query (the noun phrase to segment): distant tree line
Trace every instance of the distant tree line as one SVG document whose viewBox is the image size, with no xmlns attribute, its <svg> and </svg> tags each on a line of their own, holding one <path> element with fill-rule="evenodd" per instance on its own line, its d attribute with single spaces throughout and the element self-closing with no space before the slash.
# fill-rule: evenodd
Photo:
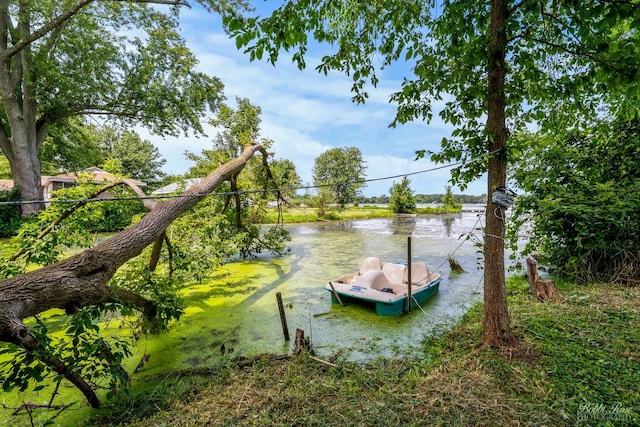
<svg viewBox="0 0 640 427">
<path fill-rule="evenodd" d="M 486 194 L 478 196 L 474 195 L 458 194 L 454 194 L 455 203 L 469 204 L 473 204 L 475 203 L 482 204 L 486 203 L 487 198 Z M 444 193 L 437 194 L 415 194 L 414 197 L 416 204 L 441 204 Z M 365 203 L 384 204 L 388 204 L 390 199 L 390 195 L 382 195 L 378 196 L 369 197 L 365 196 L 358 196 L 357 201 L 361 204 Z"/>
</svg>

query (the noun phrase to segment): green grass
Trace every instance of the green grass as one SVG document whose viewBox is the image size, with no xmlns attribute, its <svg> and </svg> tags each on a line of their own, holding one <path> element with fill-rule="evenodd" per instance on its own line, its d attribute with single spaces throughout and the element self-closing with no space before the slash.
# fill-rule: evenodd
<svg viewBox="0 0 640 427">
<path fill-rule="evenodd" d="M 382 218 L 396 216 L 389 208 L 368 206 L 366 207 L 349 206 L 344 211 L 337 208 L 327 210 L 323 217 L 318 217 L 318 210 L 315 208 L 285 208 L 282 212 L 282 218 L 286 224 L 297 223 L 323 221 L 359 219 L 370 218 Z M 279 211 L 275 209 L 268 209 L 262 222 L 265 224 L 273 224 L 277 222 L 279 218 Z"/>
<path fill-rule="evenodd" d="M 281 360 L 268 355 L 240 363 L 229 359 L 202 370 L 185 369 L 158 376 L 141 387 L 133 386 L 132 397 L 112 402 L 97 413 L 89 425 L 172 426 L 195 425 L 357 425 L 514 426 L 635 425 L 639 424 L 640 390 L 640 289 L 606 285 L 586 287 L 559 283 L 559 298 L 542 304 L 528 296 L 528 286 L 522 278 L 510 278 L 508 285 L 512 326 L 519 340 L 516 346 L 506 349 L 478 348 L 481 337 L 482 305 L 475 306 L 450 332 L 423 342 L 423 355 L 417 359 L 379 359 L 367 364 L 335 361 L 336 367 L 329 367 L 302 355 Z"/>
</svg>

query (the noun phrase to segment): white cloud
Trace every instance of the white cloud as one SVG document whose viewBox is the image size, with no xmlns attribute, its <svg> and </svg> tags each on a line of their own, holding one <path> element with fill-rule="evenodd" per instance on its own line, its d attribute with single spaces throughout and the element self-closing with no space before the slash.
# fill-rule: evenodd
<svg viewBox="0 0 640 427">
<path fill-rule="evenodd" d="M 425 160 L 414 162 L 416 149 L 439 150 L 441 138 L 450 135 L 451 128 L 435 116 L 430 125 L 420 122 L 401 125 L 394 129 L 387 128 L 396 113 L 396 105 L 389 103 L 389 95 L 401 87 L 401 82 L 390 77 L 397 72 L 383 72 L 377 89 L 370 88 L 367 103 L 359 106 L 351 102 L 351 78 L 334 72 L 326 76 L 314 70 L 322 52 L 309 52 L 306 58 L 308 69 L 301 71 L 291 63 L 291 55 L 282 53 L 275 67 L 265 61 L 250 62 L 248 56 L 236 49 L 235 44 L 221 29 L 215 16 L 190 12 L 183 14 L 182 25 L 187 44 L 199 61 L 199 70 L 217 77 L 224 83 L 228 105 L 235 106 L 234 97 L 247 98 L 262 109 L 261 136 L 275 140 L 274 150 L 277 158 L 287 158 L 293 162 L 304 183 L 311 183 L 311 170 L 316 156 L 333 147 L 357 146 L 368 164 L 367 175 L 369 179 L 403 174 L 431 168 L 435 165 Z M 185 150 L 196 152 L 209 147 L 216 130 L 209 129 L 209 138 L 162 138 L 147 136 L 158 148 L 167 161 L 165 171 L 172 173 L 183 173 L 190 167 L 183 154 Z M 450 178 L 448 169 L 411 176 L 412 186 L 416 193 L 441 193 Z M 387 194 L 393 179 L 370 183 L 363 193 L 371 195 Z M 470 184 L 466 192 L 470 194 L 481 194 L 486 192 L 484 181 Z M 438 101 L 432 110 L 437 112 L 444 101 Z"/>
</svg>

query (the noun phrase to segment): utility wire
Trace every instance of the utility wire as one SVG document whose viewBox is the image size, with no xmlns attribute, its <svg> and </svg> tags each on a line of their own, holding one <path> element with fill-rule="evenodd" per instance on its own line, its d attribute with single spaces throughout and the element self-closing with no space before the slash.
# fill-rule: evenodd
<svg viewBox="0 0 640 427">
<path fill-rule="evenodd" d="M 251 190 L 243 190 L 209 193 L 184 194 L 136 196 L 126 197 L 100 198 L 66 199 L 37 200 L 29 201 L 0 201 L 0 206 L 8 205 L 49 204 L 93 203 L 94 202 L 111 202 L 137 200 L 145 200 L 149 199 L 153 200 L 166 199 L 199 197 L 209 197 L 222 196 L 266 193 L 279 191 L 286 192 L 301 190 L 305 190 L 346 185 L 360 184 L 406 177 L 458 166 L 466 163 L 469 164 L 482 160 L 500 151 L 496 150 L 466 162 L 463 160 L 452 163 L 418 171 L 408 173 L 369 179 L 348 181 L 333 183 L 286 188 Z"/>
</svg>

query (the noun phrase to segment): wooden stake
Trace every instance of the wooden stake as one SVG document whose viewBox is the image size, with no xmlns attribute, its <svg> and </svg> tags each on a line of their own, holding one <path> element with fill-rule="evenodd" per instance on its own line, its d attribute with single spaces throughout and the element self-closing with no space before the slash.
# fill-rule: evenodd
<svg viewBox="0 0 640 427">
<path fill-rule="evenodd" d="M 408 247 L 407 252 L 408 252 L 407 256 L 408 260 L 407 265 L 408 263 L 408 295 L 407 293 L 408 299 L 408 312 L 410 313 L 412 310 L 412 286 L 411 263 L 411 259 L 412 255 L 411 250 L 411 236 L 408 236 Z"/>
<path fill-rule="evenodd" d="M 290 339 L 287 323 L 281 294 L 282 293 L 278 292 L 277 291 L 276 296 L 279 310 L 282 327 L 285 341 L 289 341 Z"/>
</svg>

